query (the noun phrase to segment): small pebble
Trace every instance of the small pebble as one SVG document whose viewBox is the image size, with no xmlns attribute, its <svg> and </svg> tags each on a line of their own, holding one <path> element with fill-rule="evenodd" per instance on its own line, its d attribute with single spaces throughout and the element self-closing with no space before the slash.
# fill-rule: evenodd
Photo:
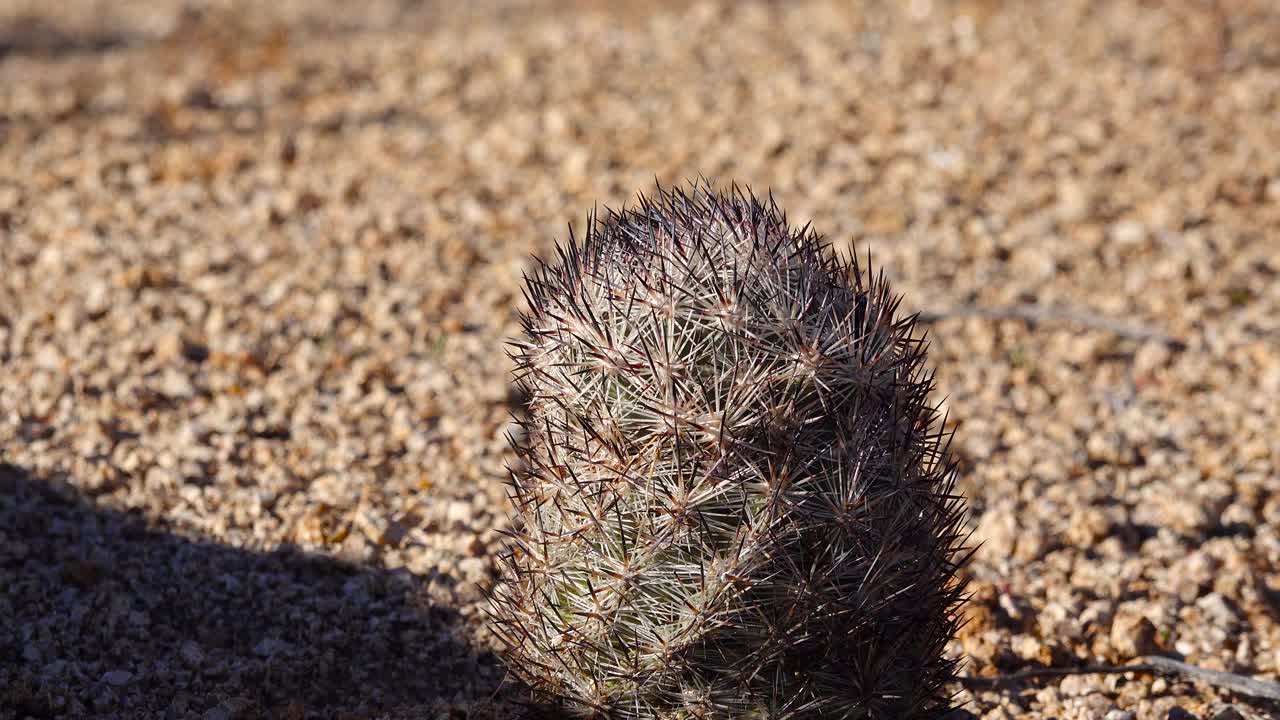
<svg viewBox="0 0 1280 720">
<path fill-rule="evenodd" d="M 198 669 L 203 663 L 205 659 L 205 654 L 198 643 L 191 640 L 187 640 L 182 643 L 179 652 L 180 656 L 187 666 L 193 669 Z"/>
<path fill-rule="evenodd" d="M 134 673 L 124 670 L 114 670 L 104 673 L 101 679 L 104 683 L 117 687 L 125 685 L 132 679 Z"/>
</svg>

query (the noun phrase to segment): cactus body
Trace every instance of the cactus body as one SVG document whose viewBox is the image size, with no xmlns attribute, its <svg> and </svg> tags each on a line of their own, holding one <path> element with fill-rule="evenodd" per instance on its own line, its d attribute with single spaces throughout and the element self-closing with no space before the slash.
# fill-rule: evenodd
<svg viewBox="0 0 1280 720">
<path fill-rule="evenodd" d="M 963 501 L 953 490 L 955 470 L 936 409 L 928 400 L 934 380 L 923 368 L 924 343 L 912 337 L 913 319 L 896 317 L 898 302 L 884 279 L 835 254 L 815 232 L 790 228 L 775 204 L 736 190 L 721 194 L 697 185 L 688 191 L 662 191 L 632 208 L 591 219 L 581 244 L 572 239 L 529 279 L 525 338 L 516 344 L 517 380 L 530 400 L 512 483 L 516 514 L 504 580 L 493 593 L 494 626 L 516 675 L 578 716 L 618 718 L 930 718 L 947 710 L 954 665 L 942 652 L 956 625 L 963 584 L 955 576 L 964 554 Z"/>
</svg>

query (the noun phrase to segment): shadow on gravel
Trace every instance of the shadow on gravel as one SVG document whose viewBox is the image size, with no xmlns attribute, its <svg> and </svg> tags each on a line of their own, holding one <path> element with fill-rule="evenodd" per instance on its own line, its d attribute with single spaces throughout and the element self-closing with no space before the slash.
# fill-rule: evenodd
<svg viewBox="0 0 1280 720">
<path fill-rule="evenodd" d="M 183 538 L 149 528 L 140 517 L 99 508 L 67 485 L 38 479 L 12 465 L 0 464 L 0 720 L 12 717 L 176 717 L 241 718 L 366 717 L 370 713 L 430 713 L 435 706 L 449 718 L 468 717 L 463 707 L 487 704 L 502 676 L 495 657 L 466 645 L 463 619 L 455 609 L 431 605 L 425 598 L 423 579 L 409 574 L 355 567 L 330 559 L 289 551 L 261 554 Z"/>
<path fill-rule="evenodd" d="M 94 34 L 76 35 L 45 23 L 36 18 L 25 18 L 0 27 L 0 60 L 10 55 L 55 58 L 73 55 L 102 53 L 128 45 L 131 38 L 116 34 Z"/>
</svg>

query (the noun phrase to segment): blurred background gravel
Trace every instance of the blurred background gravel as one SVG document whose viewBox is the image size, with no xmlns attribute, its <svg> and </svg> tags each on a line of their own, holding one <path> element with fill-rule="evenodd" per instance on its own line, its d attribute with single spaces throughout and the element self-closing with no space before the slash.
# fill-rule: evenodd
<svg viewBox="0 0 1280 720">
<path fill-rule="evenodd" d="M 549 2 L 9 0 L 0 4 L 0 717 L 508 718 L 520 715 L 479 610 L 506 520 L 504 432 L 517 405 L 502 342 L 517 332 L 521 270 L 597 203 L 617 206 L 654 185 L 699 176 L 770 191 L 796 222 L 811 221 L 841 249 L 869 252 L 905 295 L 905 309 L 924 312 L 981 548 L 974 561 L 970 622 L 951 648 L 976 676 L 1164 653 L 1210 667 L 1276 678 L 1280 664 L 1280 5 L 1262 0 L 1066 2 Z M 1106 675 L 959 696 L 981 718 L 1263 718 L 1280 710 L 1184 682 Z M 1009 306 L 1053 308 L 1039 323 L 1005 316 Z M 1089 319 L 1107 318 L 1141 333 L 1106 330 Z"/>
</svg>

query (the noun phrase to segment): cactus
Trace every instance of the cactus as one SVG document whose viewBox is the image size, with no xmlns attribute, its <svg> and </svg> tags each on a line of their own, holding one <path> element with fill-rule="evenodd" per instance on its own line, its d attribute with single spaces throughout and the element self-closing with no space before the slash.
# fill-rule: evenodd
<svg viewBox="0 0 1280 720">
<path fill-rule="evenodd" d="M 836 253 L 809 227 L 793 230 L 776 204 L 735 188 L 723 194 L 698 184 L 687 190 L 662 190 L 630 209 L 589 217 L 584 239 L 558 246 L 555 264 L 542 263 L 527 282 L 526 336 L 513 344 L 518 383 L 529 400 L 511 486 L 516 512 L 502 580 L 491 594 L 490 617 L 514 675 L 576 716 L 620 718 L 933 718 L 948 710 L 955 662 L 944 655 L 965 590 L 957 572 L 967 557 L 963 499 L 954 490 L 956 471 L 938 410 L 928 402 L 934 379 L 923 367 L 925 348 L 883 277 Z"/>
</svg>

